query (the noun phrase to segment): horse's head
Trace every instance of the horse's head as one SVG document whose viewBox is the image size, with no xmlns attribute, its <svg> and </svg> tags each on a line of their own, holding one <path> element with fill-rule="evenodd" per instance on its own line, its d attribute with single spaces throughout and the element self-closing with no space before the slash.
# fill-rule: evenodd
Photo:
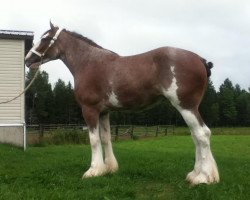
<svg viewBox="0 0 250 200">
<path fill-rule="evenodd" d="M 57 44 L 57 40 L 62 30 L 61 28 L 55 27 L 50 21 L 50 25 L 51 29 L 45 32 L 42 36 L 39 42 L 33 46 L 31 50 L 28 53 L 25 58 L 25 63 L 27 67 L 35 68 L 39 66 L 39 64 L 45 63 L 52 60 L 58 59 L 59 57 L 60 52 Z"/>
</svg>

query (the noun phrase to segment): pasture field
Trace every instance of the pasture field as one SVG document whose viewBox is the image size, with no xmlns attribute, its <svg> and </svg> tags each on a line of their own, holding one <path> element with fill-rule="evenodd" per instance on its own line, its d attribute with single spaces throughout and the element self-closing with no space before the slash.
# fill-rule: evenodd
<svg viewBox="0 0 250 200">
<path fill-rule="evenodd" d="M 191 187 L 185 180 L 186 174 L 193 169 L 194 161 L 194 146 L 190 136 L 163 136 L 156 138 L 150 138 L 142 140 L 133 140 L 119 141 L 114 143 L 114 149 L 120 168 L 117 173 L 95 178 L 81 179 L 82 174 L 88 169 L 91 157 L 90 145 L 65 145 L 55 146 L 51 145 L 43 147 L 29 147 L 26 152 L 16 148 L 6 145 L 0 145 L 0 199 L 26 199 L 86 199 L 90 200 L 95 199 L 114 200 L 119 199 L 176 199 L 229 200 L 238 199 L 243 200 L 250 199 L 250 135 L 216 135 L 212 136 L 212 149 L 219 168 L 221 180 L 219 184 L 211 185 L 202 185 Z"/>
</svg>

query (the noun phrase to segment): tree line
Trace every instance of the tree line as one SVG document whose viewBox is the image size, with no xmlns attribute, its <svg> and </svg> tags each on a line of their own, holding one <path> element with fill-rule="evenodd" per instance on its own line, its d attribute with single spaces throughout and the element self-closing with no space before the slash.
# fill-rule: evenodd
<svg viewBox="0 0 250 200">
<path fill-rule="evenodd" d="M 44 71 L 38 73 L 38 75 L 31 88 L 27 91 L 25 96 L 26 104 L 26 122 L 29 124 L 80 124 L 84 123 L 82 116 L 81 108 L 77 104 L 75 100 L 73 86 L 69 81 L 67 84 L 62 80 L 58 79 L 53 88 L 49 82 L 49 75 Z M 209 80 L 208 86 L 202 102 L 199 109 L 204 120 L 209 126 L 250 126 L 250 88 L 247 90 L 241 88 L 238 84 L 235 85 L 227 78 L 219 88 L 217 92 L 211 80 Z M 155 125 L 164 124 L 185 125 L 184 121 L 181 116 L 171 104 L 166 99 L 162 99 L 159 103 L 150 109 L 137 112 L 125 112 L 115 111 L 110 113 L 111 120 L 111 124 L 124 125 L 129 125 L 133 124 L 140 125 Z M 30 70 L 26 75 L 26 86 L 30 82 L 34 75 L 34 71 Z"/>
</svg>

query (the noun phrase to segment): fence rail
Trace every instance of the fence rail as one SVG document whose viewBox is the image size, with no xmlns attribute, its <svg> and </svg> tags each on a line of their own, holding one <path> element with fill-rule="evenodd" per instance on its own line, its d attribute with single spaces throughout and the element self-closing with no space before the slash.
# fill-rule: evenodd
<svg viewBox="0 0 250 200">
<path fill-rule="evenodd" d="M 156 137 L 160 135 L 173 135 L 175 132 L 175 126 L 173 125 L 157 125 L 153 126 L 131 125 L 112 125 L 111 128 L 111 135 L 113 140 L 124 139 L 135 139 L 147 137 Z M 43 124 L 39 125 L 27 125 L 28 141 L 30 143 L 34 143 L 31 141 L 40 141 L 44 136 L 49 138 L 51 134 L 57 130 L 81 130 L 84 134 L 88 134 L 88 129 L 86 125 L 80 124 L 50 124 L 48 125 Z"/>
<path fill-rule="evenodd" d="M 173 125 L 166 125 L 148 126 L 129 125 L 114 125 L 116 126 L 111 126 L 111 133 L 113 137 L 114 135 L 116 140 L 117 139 L 121 137 L 131 137 L 129 138 L 134 139 L 137 137 L 141 137 L 154 136 L 163 135 L 174 134 L 175 129 Z"/>
</svg>

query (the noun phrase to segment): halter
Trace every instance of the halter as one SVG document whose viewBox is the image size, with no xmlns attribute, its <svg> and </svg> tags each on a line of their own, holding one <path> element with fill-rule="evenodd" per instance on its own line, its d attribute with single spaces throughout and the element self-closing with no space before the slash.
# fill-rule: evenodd
<svg viewBox="0 0 250 200">
<path fill-rule="evenodd" d="M 35 50 L 36 49 L 31 49 L 30 51 L 35 54 L 41 58 L 43 58 L 46 53 L 49 49 L 55 42 L 58 38 L 59 35 L 63 29 L 61 28 L 59 28 L 52 39 L 50 40 L 50 44 L 49 45 L 42 54 Z"/>
</svg>

